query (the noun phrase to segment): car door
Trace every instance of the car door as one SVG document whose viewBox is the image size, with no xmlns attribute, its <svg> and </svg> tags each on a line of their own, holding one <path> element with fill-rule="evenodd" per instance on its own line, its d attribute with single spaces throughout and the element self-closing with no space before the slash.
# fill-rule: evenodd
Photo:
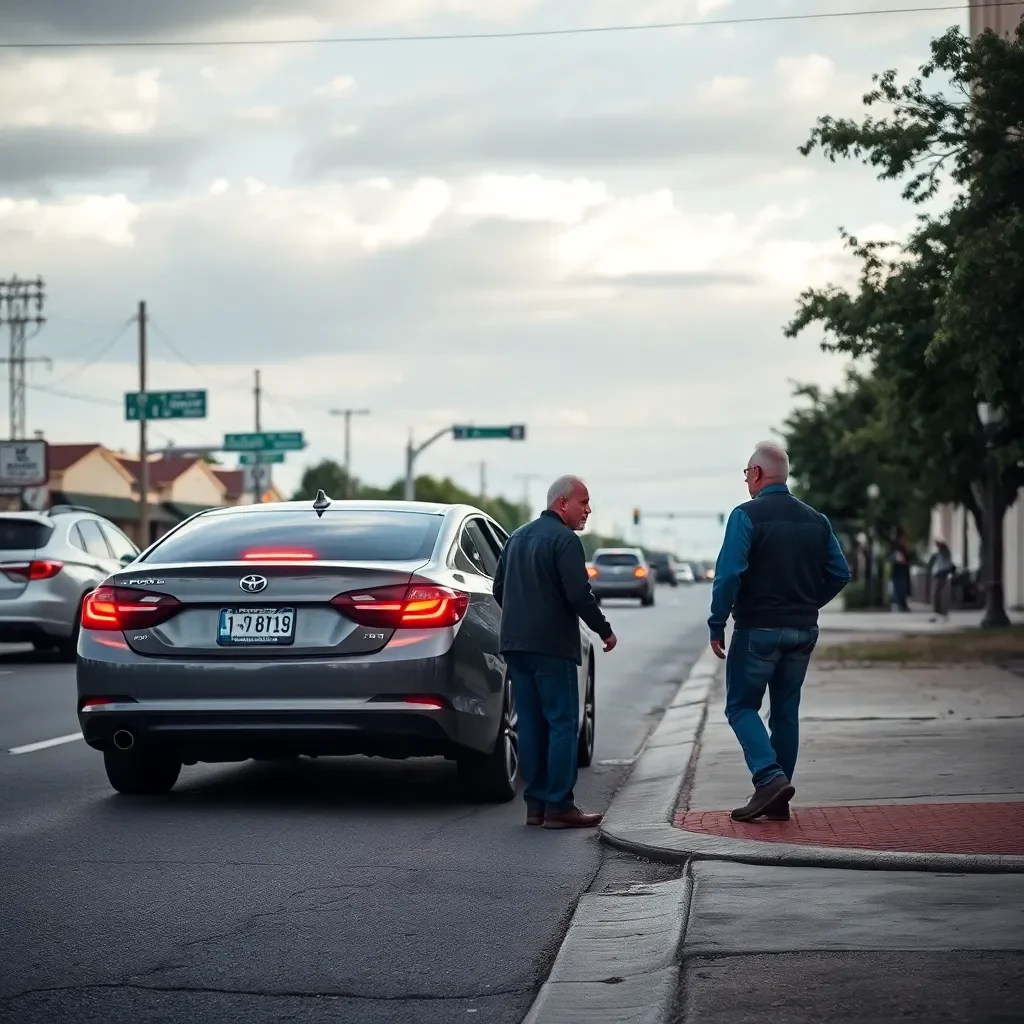
<svg viewBox="0 0 1024 1024">
<path fill-rule="evenodd" d="M 117 562 L 118 568 L 122 568 L 133 562 L 140 552 L 135 544 L 119 529 L 110 522 L 99 522 L 99 526 L 102 533 Z"/>
<path fill-rule="evenodd" d="M 96 586 L 108 576 L 119 569 L 120 565 L 104 536 L 98 520 L 90 518 L 83 518 L 71 529 L 70 536 L 71 543 L 87 554 L 86 564 L 93 570 L 91 585 Z"/>
</svg>

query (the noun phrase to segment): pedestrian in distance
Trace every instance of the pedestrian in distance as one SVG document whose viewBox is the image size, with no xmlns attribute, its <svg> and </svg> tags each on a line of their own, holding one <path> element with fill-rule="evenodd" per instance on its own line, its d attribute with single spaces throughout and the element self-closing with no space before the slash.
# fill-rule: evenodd
<svg viewBox="0 0 1024 1024">
<path fill-rule="evenodd" d="M 792 495 L 788 489 L 789 461 L 786 451 L 770 441 L 758 444 L 743 473 L 751 500 L 735 508 L 728 519 L 713 584 L 709 622 L 711 647 L 718 658 L 726 660 L 726 717 L 737 738 L 755 788 L 748 802 L 731 813 L 736 821 L 752 821 L 764 815 L 770 820 L 789 820 L 799 741 L 799 710 L 802 686 L 818 634 L 818 611 L 838 595 L 851 578 L 846 559 L 827 518 Z M 765 728 L 759 713 L 767 689 L 770 702 L 769 730 Z M 730 613 L 735 623 L 726 655 L 725 632 Z"/>
<path fill-rule="evenodd" d="M 935 550 L 929 558 L 929 568 L 932 585 L 933 616 L 930 621 L 936 622 L 940 619 L 949 622 L 950 586 L 956 569 L 949 546 L 941 536 L 935 540 Z"/>
<path fill-rule="evenodd" d="M 579 619 L 602 639 L 606 653 L 617 645 L 615 634 L 599 608 L 591 588 L 583 547 L 577 533 L 583 530 L 591 512 L 589 493 L 584 483 L 576 477 L 563 476 L 548 489 L 546 510 L 536 519 L 513 532 L 501 554 L 492 592 L 502 611 L 500 646 L 510 674 L 518 718 L 520 769 L 527 808 L 526 824 L 551 829 L 584 828 L 599 826 L 603 815 L 583 813 L 575 804 L 574 790 L 578 773 L 577 746 L 579 722 L 578 672 L 582 659 Z"/>
</svg>

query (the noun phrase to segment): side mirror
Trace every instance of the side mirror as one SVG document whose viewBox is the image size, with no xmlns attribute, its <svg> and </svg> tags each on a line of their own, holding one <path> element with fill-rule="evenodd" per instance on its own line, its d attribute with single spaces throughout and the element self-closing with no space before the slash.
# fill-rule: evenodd
<svg viewBox="0 0 1024 1024">
<path fill-rule="evenodd" d="M 137 554 L 127 553 L 120 557 L 119 562 L 122 567 L 126 566 L 136 560 L 138 556 Z"/>
</svg>

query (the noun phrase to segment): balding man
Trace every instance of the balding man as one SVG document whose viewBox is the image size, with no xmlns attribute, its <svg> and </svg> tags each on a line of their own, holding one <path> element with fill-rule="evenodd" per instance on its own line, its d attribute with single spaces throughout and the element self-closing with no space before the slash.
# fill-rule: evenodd
<svg viewBox="0 0 1024 1024">
<path fill-rule="evenodd" d="M 751 500 L 732 510 L 716 567 L 709 622 L 711 648 L 726 661 L 726 716 L 738 740 L 755 787 L 749 802 L 731 813 L 736 821 L 752 821 L 764 815 L 770 820 L 788 820 L 799 741 L 799 707 L 803 680 L 817 639 L 818 610 L 838 595 L 850 578 L 847 562 L 827 518 L 791 495 L 788 488 L 789 464 L 787 452 L 772 442 L 758 444 L 743 473 Z M 758 714 L 767 689 L 770 699 L 769 733 Z M 727 657 L 724 647 L 726 625 L 730 612 L 735 622 Z"/>
<path fill-rule="evenodd" d="M 548 490 L 547 508 L 538 518 L 514 531 L 503 549 L 493 586 L 493 595 L 502 609 L 500 647 L 511 677 L 518 716 L 520 771 L 525 784 L 526 825 L 555 829 L 595 827 L 603 820 L 600 814 L 585 814 L 576 805 L 573 791 L 577 779 L 579 711 L 578 672 L 582 659 L 579 619 L 602 638 L 605 651 L 611 651 L 617 641 L 591 590 L 582 544 L 576 534 L 584 528 L 591 511 L 588 489 L 577 477 L 565 476 L 555 481 Z"/>
</svg>

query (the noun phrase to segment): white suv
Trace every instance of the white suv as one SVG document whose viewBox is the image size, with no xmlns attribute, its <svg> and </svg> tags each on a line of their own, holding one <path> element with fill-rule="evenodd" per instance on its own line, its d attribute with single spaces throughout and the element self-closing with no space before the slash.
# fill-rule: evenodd
<svg viewBox="0 0 1024 1024">
<path fill-rule="evenodd" d="M 139 553 L 132 541 L 116 526 L 84 507 L 63 505 L 44 512 L 0 513 L 0 643 L 30 643 L 39 651 L 56 649 L 73 661 L 76 653 L 82 599 L 109 575 L 133 561 Z"/>
</svg>

